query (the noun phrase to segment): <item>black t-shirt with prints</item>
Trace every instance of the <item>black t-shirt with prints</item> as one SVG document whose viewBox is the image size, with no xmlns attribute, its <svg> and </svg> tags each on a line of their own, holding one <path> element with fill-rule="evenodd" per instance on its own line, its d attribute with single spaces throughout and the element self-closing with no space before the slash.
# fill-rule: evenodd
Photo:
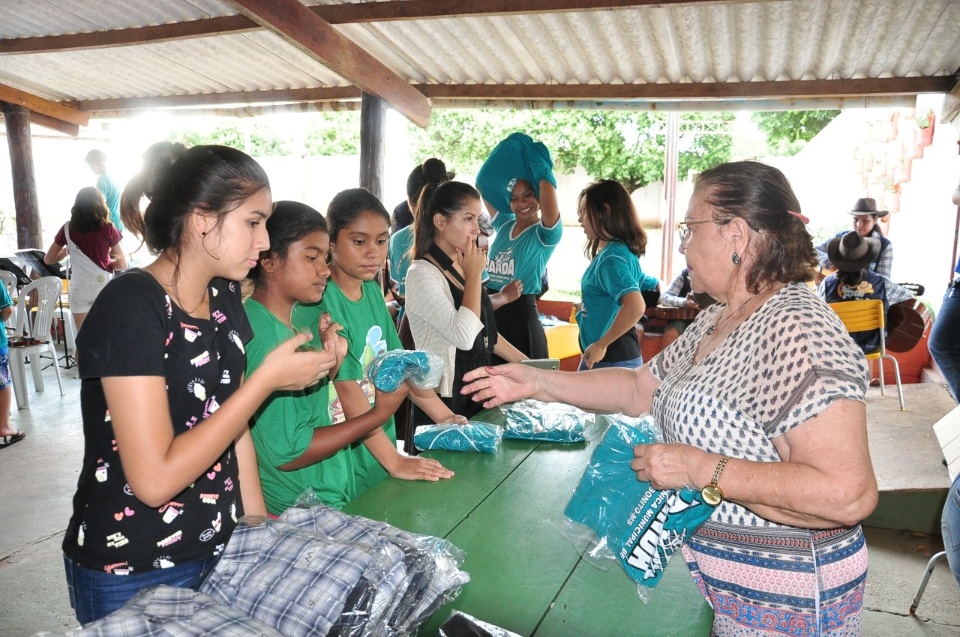
<svg viewBox="0 0 960 637">
<path fill-rule="evenodd" d="M 170 567 L 184 562 L 209 558 L 220 554 L 242 512 L 236 456 L 232 445 L 192 484 L 160 508 L 149 507 L 135 497 L 124 475 L 100 378 L 115 376 L 161 376 L 166 379 L 169 410 L 175 436 L 188 431 L 218 409 L 239 386 L 245 366 L 245 345 L 253 334 L 242 307 L 238 283 L 215 278 L 209 286 L 210 320 L 191 317 L 176 305 L 150 273 L 136 268 L 114 279 L 104 288 L 88 314 L 77 340 L 85 450 L 72 517 L 62 545 L 65 553 L 84 567 L 120 574 Z"/>
</svg>

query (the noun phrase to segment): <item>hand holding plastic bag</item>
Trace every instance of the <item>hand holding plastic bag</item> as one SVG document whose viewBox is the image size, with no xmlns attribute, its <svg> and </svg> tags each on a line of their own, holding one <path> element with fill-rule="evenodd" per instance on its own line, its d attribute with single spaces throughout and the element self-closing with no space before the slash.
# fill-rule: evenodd
<svg viewBox="0 0 960 637">
<path fill-rule="evenodd" d="M 621 416 L 608 416 L 611 424 L 604 438 L 595 451 L 565 512 L 567 518 L 566 533 L 588 560 L 604 569 L 611 559 L 618 561 L 629 577 L 638 584 L 638 594 L 644 602 L 648 601 L 649 592 L 659 581 L 670 558 L 699 526 L 709 518 L 714 509 L 702 501 L 699 491 L 690 488 L 661 490 L 653 489 L 648 482 L 638 480 L 630 467 L 634 445 L 658 442 L 660 438 L 659 430 L 651 415 L 638 419 L 632 419 Z"/>
</svg>

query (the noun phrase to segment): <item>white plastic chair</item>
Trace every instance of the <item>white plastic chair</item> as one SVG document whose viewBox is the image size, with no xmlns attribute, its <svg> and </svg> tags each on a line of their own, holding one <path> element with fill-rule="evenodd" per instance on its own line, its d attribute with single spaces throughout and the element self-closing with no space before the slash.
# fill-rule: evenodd
<svg viewBox="0 0 960 637">
<path fill-rule="evenodd" d="M 15 274 L 6 270 L 0 270 L 0 280 L 6 288 L 11 299 L 17 298 L 17 278 Z"/>
<path fill-rule="evenodd" d="M 61 290 L 61 280 L 57 277 L 45 277 L 32 282 L 23 288 L 19 296 L 20 301 L 18 309 L 18 330 L 22 326 L 24 330 L 24 335 L 42 341 L 36 345 L 9 347 L 9 360 L 18 409 L 29 408 L 29 396 L 26 390 L 25 360 L 29 357 L 36 391 L 43 391 L 42 369 L 43 363 L 42 353 L 49 353 L 56 373 L 61 395 L 64 395 L 57 352 L 51 338 L 51 328 Z M 32 309 L 26 305 L 31 294 L 36 289 L 36 306 Z M 30 316 L 33 312 L 32 321 Z"/>
</svg>

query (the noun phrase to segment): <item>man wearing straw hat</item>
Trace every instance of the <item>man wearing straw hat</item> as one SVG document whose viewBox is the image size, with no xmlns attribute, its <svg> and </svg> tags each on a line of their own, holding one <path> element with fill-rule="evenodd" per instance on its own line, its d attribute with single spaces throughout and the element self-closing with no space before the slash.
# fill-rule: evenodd
<svg viewBox="0 0 960 637">
<path fill-rule="evenodd" d="M 892 278 L 893 249 L 890 240 L 883 236 L 880 228 L 877 224 L 877 219 L 888 215 L 887 211 L 878 210 L 875 200 L 871 198 L 860 198 L 849 212 L 853 217 L 853 229 L 862 237 L 876 239 L 880 246 L 874 259 L 868 264 L 870 270 L 890 279 Z M 821 269 L 828 271 L 833 269 L 827 250 L 828 244 L 844 236 L 847 231 L 841 231 L 832 238 L 825 241 L 816 248 Z"/>
</svg>

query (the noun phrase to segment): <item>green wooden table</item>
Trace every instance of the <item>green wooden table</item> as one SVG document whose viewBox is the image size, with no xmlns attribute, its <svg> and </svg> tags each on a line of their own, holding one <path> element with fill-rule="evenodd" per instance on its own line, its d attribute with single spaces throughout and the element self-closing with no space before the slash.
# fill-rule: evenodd
<svg viewBox="0 0 960 637">
<path fill-rule="evenodd" d="M 435 483 L 385 480 L 346 506 L 346 512 L 384 521 L 405 530 L 446 538 L 467 554 L 463 569 L 472 577 L 452 605 L 440 610 L 420 631 L 421 636 L 432 636 L 454 608 L 522 635 L 552 637 L 708 636 L 714 614 L 695 586 L 680 555 L 674 557 L 647 605 L 638 598 L 635 585 L 615 563 L 604 572 L 586 562 L 561 531 L 562 513 L 592 455 L 593 443 L 566 444 L 505 440 L 496 454 L 428 452 L 457 474 L 452 479 Z M 479 414 L 477 421 L 502 422 L 499 410 Z"/>
</svg>

